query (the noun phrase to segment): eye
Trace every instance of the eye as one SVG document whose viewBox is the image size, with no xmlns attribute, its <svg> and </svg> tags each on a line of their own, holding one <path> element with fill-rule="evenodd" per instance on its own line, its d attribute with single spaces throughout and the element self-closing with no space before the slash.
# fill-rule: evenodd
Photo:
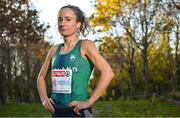
<svg viewBox="0 0 180 118">
<path fill-rule="evenodd" d="M 63 19 L 59 17 L 58 19 L 58 23 L 59 22 L 63 21 Z"/>
<path fill-rule="evenodd" d="M 69 18 L 66 19 L 67 23 L 68 22 L 72 20 Z"/>
</svg>

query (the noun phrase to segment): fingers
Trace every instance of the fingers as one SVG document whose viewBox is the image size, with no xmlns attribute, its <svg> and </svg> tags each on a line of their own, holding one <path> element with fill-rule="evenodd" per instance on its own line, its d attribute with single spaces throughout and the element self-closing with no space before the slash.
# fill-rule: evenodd
<svg viewBox="0 0 180 118">
<path fill-rule="evenodd" d="M 78 101 L 72 101 L 69 105 L 69 107 L 73 107 L 77 105 L 78 103 Z"/>
<path fill-rule="evenodd" d="M 47 109 L 48 109 L 46 105 L 46 101 L 43 101 L 42 105 Z"/>
<path fill-rule="evenodd" d="M 78 111 L 81 110 L 77 107 L 76 106 L 73 110 L 76 114 L 80 115 L 82 114 Z"/>
<path fill-rule="evenodd" d="M 69 107 L 74 107 L 73 111 L 77 114 L 80 115 L 81 115 L 79 111 L 83 109 L 89 108 L 91 105 L 89 101 L 81 101 L 83 102 L 76 101 L 72 101 L 69 105 Z"/>
<path fill-rule="evenodd" d="M 69 107 L 74 107 L 73 111 L 77 114 L 80 115 L 82 114 L 79 113 L 79 109 L 80 110 L 78 106 L 79 106 L 80 102 L 76 101 L 72 101 L 69 105 Z"/>
<path fill-rule="evenodd" d="M 49 98 L 50 102 L 54 104 L 55 106 L 55 104 L 51 98 Z"/>
<path fill-rule="evenodd" d="M 49 99 L 45 101 L 42 102 L 44 103 L 42 103 L 44 107 L 48 110 L 53 113 L 55 112 L 55 110 L 52 104 L 53 104 L 55 103 L 51 100 L 53 99 Z"/>
</svg>

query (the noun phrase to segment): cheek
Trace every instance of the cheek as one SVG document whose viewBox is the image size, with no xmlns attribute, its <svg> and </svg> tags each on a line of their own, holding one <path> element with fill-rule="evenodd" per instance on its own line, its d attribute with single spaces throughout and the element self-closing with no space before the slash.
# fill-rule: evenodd
<svg viewBox="0 0 180 118">
<path fill-rule="evenodd" d="M 68 26 L 72 28 L 76 28 L 77 30 L 77 26 L 76 23 L 72 23 L 74 22 L 68 24 Z"/>
<path fill-rule="evenodd" d="M 71 27 L 70 25 L 68 29 L 70 30 L 68 31 L 75 32 L 77 31 L 77 27 L 75 25 L 71 25 Z"/>
<path fill-rule="evenodd" d="M 73 24 L 69 24 L 70 27 L 72 28 L 76 28 L 76 25 L 72 23 Z"/>
</svg>

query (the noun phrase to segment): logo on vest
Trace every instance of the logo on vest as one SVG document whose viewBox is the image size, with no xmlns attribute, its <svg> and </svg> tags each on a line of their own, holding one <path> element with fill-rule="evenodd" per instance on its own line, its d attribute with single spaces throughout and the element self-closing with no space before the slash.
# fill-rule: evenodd
<svg viewBox="0 0 180 118">
<path fill-rule="evenodd" d="M 76 60 L 76 56 L 75 55 L 71 55 L 70 58 L 71 62 L 72 61 Z"/>
<path fill-rule="evenodd" d="M 77 72 L 78 70 L 78 68 L 76 67 L 68 67 L 65 69 L 70 69 L 74 72 Z"/>
</svg>

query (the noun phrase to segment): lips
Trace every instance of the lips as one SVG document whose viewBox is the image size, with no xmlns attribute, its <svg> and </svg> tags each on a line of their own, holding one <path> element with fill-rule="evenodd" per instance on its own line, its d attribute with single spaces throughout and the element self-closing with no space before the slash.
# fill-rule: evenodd
<svg viewBox="0 0 180 118">
<path fill-rule="evenodd" d="M 68 29 L 64 29 L 60 28 L 61 31 L 67 30 Z"/>
<path fill-rule="evenodd" d="M 61 29 L 58 31 L 63 32 L 67 30 L 68 29 Z"/>
<path fill-rule="evenodd" d="M 58 29 L 63 31 L 68 29 L 65 28 L 60 26 L 59 26 Z"/>
</svg>

